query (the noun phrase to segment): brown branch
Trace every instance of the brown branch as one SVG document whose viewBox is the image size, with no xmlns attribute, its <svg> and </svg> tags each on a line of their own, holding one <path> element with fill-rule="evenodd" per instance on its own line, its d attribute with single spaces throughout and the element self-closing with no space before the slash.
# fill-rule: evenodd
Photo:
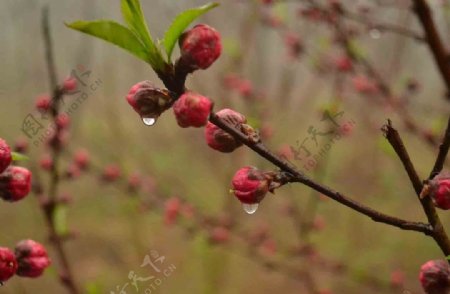
<svg viewBox="0 0 450 294">
<path fill-rule="evenodd" d="M 430 174 L 429 179 L 431 179 L 439 173 L 440 173 L 444 166 L 446 158 L 447 157 L 450 146 L 450 116 L 449 118 L 446 130 L 444 135 L 443 142 L 440 144 L 438 156 L 437 157 L 433 168 L 431 173 Z"/>
<path fill-rule="evenodd" d="M 255 143 L 245 135 L 227 123 L 221 120 L 218 116 L 211 112 L 210 121 L 214 124 L 227 132 L 264 158 L 282 170 L 291 174 L 293 178 L 289 181 L 302 183 L 311 188 L 348 207 L 369 217 L 374 221 L 384 223 L 406 230 L 411 230 L 421 232 L 427 235 L 431 233 L 430 227 L 426 224 L 417 222 L 408 221 L 384 214 L 361 204 L 356 201 L 349 198 L 345 195 L 338 192 L 328 187 L 315 182 L 299 171 L 292 165 L 282 160 L 270 151 L 260 142 Z"/>
<path fill-rule="evenodd" d="M 54 213 L 58 204 L 56 200 L 60 181 L 59 166 L 59 161 L 61 154 L 61 146 L 56 142 L 51 142 L 50 146 L 51 150 L 52 164 L 50 180 L 48 188 L 48 198 L 42 206 L 42 209 L 49 233 L 49 239 L 57 254 L 62 270 L 60 277 L 61 283 L 65 286 L 69 293 L 75 294 L 79 293 L 74 278 L 66 251 L 64 249 L 64 238 L 57 233 L 54 217 Z M 53 134 L 55 141 L 59 141 L 61 130 L 56 121 L 59 114 L 59 109 L 61 100 L 64 94 L 63 90 L 57 84 L 58 79 L 55 66 L 52 42 L 49 23 L 49 11 L 47 5 L 43 10 L 42 23 L 44 42 L 45 40 L 45 49 L 49 80 L 52 91 L 52 106 L 51 111 L 52 123 L 55 128 L 55 133 Z M 42 199 L 42 195 L 38 195 Z"/>
<path fill-rule="evenodd" d="M 423 188 L 422 182 L 415 169 L 403 142 L 397 130 L 393 128 L 390 119 L 387 124 L 383 127 L 383 131 L 387 139 L 399 157 L 407 173 L 425 213 L 429 222 L 432 226 L 433 230 L 431 235 L 441 249 L 445 256 L 450 255 L 450 241 L 445 231 L 430 197 L 421 198 L 420 195 Z"/>
<path fill-rule="evenodd" d="M 446 49 L 442 41 L 432 16 L 432 12 L 429 6 L 425 0 L 414 0 L 414 10 L 420 21 L 425 32 L 426 36 L 427 42 L 435 60 L 435 62 L 447 87 L 448 94 L 450 94 L 450 65 L 448 57 L 449 52 Z"/>
</svg>

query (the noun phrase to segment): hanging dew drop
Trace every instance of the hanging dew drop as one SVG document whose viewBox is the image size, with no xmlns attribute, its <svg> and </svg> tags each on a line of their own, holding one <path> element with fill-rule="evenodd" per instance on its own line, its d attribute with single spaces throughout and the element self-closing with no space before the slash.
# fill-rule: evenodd
<svg viewBox="0 0 450 294">
<path fill-rule="evenodd" d="M 143 117 L 142 119 L 143 123 L 147 126 L 153 126 L 156 122 L 156 118 L 152 117 Z"/>
<path fill-rule="evenodd" d="M 257 210 L 259 206 L 259 203 L 250 204 L 244 203 L 242 204 L 244 211 L 248 214 L 254 214 Z"/>
</svg>

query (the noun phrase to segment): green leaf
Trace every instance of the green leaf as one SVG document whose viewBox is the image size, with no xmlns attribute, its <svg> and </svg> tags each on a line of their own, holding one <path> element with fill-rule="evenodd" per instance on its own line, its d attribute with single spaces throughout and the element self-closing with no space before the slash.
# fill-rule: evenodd
<svg viewBox="0 0 450 294">
<path fill-rule="evenodd" d="M 64 235 L 68 233 L 67 218 L 67 207 L 63 205 L 60 205 L 56 207 L 56 208 L 53 215 L 55 225 L 55 229 L 58 235 Z"/>
<path fill-rule="evenodd" d="M 121 0 L 121 8 L 123 17 L 128 26 L 143 42 L 148 48 L 154 43 L 150 34 L 140 5 L 139 0 Z"/>
<path fill-rule="evenodd" d="M 130 30 L 137 36 L 146 48 L 149 56 L 150 62 L 155 71 L 162 71 L 165 67 L 165 63 L 161 53 L 159 49 L 156 45 L 150 33 L 141 8 L 139 0 L 121 0 L 121 8 L 123 17 Z"/>
<path fill-rule="evenodd" d="M 446 260 L 450 260 L 450 255 L 448 255 L 447 257 L 446 255 Z"/>
<path fill-rule="evenodd" d="M 26 156 L 22 154 L 15 152 L 11 152 L 13 162 L 14 161 L 26 161 L 30 159 Z"/>
<path fill-rule="evenodd" d="M 215 7 L 219 6 L 219 3 L 210 3 L 200 7 L 187 10 L 183 12 L 176 17 L 173 22 L 169 28 L 166 32 L 162 42 L 166 51 L 167 56 L 169 63 L 174 48 L 177 41 L 181 35 L 190 24 L 196 19 L 202 15 Z"/>
<path fill-rule="evenodd" d="M 66 22 L 66 26 L 73 29 L 90 35 L 99 38 L 122 48 L 139 58 L 151 64 L 151 60 L 147 50 L 145 47 L 132 31 L 118 23 L 110 20 L 98 20 L 96 21 L 78 21 L 68 24 Z"/>
<path fill-rule="evenodd" d="M 98 20 L 96 21 L 78 21 L 65 25 L 68 27 L 101 39 L 120 47 L 144 61 L 150 64 L 155 71 L 160 72 L 164 69 L 166 65 L 162 56 L 158 48 L 151 42 L 148 48 L 132 30 L 112 20 Z"/>
</svg>

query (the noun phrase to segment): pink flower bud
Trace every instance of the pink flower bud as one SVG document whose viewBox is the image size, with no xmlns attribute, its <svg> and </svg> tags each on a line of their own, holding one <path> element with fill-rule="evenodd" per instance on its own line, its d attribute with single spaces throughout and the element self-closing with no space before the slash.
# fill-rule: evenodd
<svg viewBox="0 0 450 294">
<path fill-rule="evenodd" d="M 0 173 L 1 173 L 11 164 L 12 160 L 11 150 L 8 144 L 4 140 L 0 138 Z"/>
<path fill-rule="evenodd" d="M 263 140 L 268 140 L 273 137 L 274 131 L 271 125 L 263 123 L 260 130 L 260 135 Z"/>
<path fill-rule="evenodd" d="M 73 160 L 74 162 L 81 170 L 85 170 L 88 168 L 90 160 L 89 154 L 87 150 L 82 149 L 75 152 Z"/>
<path fill-rule="evenodd" d="M 353 67 L 351 59 L 347 56 L 346 55 L 338 57 L 334 61 L 335 66 L 339 71 L 343 72 L 347 72 L 351 71 Z"/>
<path fill-rule="evenodd" d="M 0 247 L 0 282 L 4 282 L 8 280 L 16 273 L 18 266 L 16 259 L 13 252 L 8 248 L 4 247 Z"/>
<path fill-rule="evenodd" d="M 143 118 L 152 118 L 156 119 L 166 110 L 171 107 L 173 100 L 168 91 L 156 87 L 149 81 L 143 81 L 134 85 L 130 90 L 126 98 L 128 102 L 139 115 Z"/>
<path fill-rule="evenodd" d="M 63 82 L 63 89 L 65 92 L 69 92 L 74 91 L 77 87 L 77 81 L 76 79 L 72 77 L 67 77 Z"/>
<path fill-rule="evenodd" d="M 419 279 L 422 286 L 426 293 L 432 294 L 447 293 L 450 289 L 450 268 L 448 262 L 444 260 L 431 260 L 422 265 L 420 270 Z"/>
<path fill-rule="evenodd" d="M 42 169 L 46 171 L 50 171 L 52 169 L 53 165 L 53 161 L 50 155 L 46 154 L 39 160 L 39 164 Z"/>
<path fill-rule="evenodd" d="M 287 160 L 293 160 L 294 158 L 294 154 L 291 146 L 287 144 L 283 144 L 282 147 L 281 145 L 277 151 L 277 153 L 282 159 Z"/>
<path fill-rule="evenodd" d="M 436 207 L 446 210 L 450 209 L 450 176 L 446 174 L 442 174 L 437 176 L 429 182 L 430 188 L 430 195 Z"/>
<path fill-rule="evenodd" d="M 137 173 L 133 173 L 128 179 L 128 189 L 132 191 L 136 191 L 140 187 L 142 183 L 142 179 L 140 175 Z"/>
<path fill-rule="evenodd" d="M 325 219 L 322 216 L 318 215 L 314 218 L 312 225 L 312 228 L 315 230 L 320 231 L 324 229 L 326 225 Z"/>
<path fill-rule="evenodd" d="M 38 96 L 36 99 L 35 106 L 38 111 L 42 112 L 46 112 L 51 109 L 52 100 L 50 96 L 46 94 L 45 94 Z"/>
<path fill-rule="evenodd" d="M 120 168 L 116 165 L 109 165 L 104 168 L 102 175 L 102 180 L 106 182 L 113 182 L 117 180 L 121 175 L 121 173 Z"/>
<path fill-rule="evenodd" d="M 217 60 L 221 53 L 222 48 L 220 35 L 214 28 L 200 23 L 190 30 L 186 32 L 180 37 L 179 42 L 183 63 L 187 65 L 194 70 L 197 69 L 206 69 L 212 65 Z"/>
<path fill-rule="evenodd" d="M 399 270 L 393 270 L 395 271 L 391 272 L 390 281 L 392 287 L 397 288 L 401 288 L 404 286 L 405 282 L 405 274 L 403 271 Z"/>
<path fill-rule="evenodd" d="M 46 250 L 43 245 L 32 240 L 23 240 L 18 243 L 15 248 L 15 254 L 18 262 L 18 266 L 17 275 L 24 277 L 36 278 L 42 275 L 45 270 L 51 263 Z"/>
<path fill-rule="evenodd" d="M 262 254 L 268 256 L 272 256 L 276 253 L 277 247 L 276 242 L 275 240 L 271 238 L 266 238 L 268 239 L 264 240 L 260 246 L 261 255 Z"/>
<path fill-rule="evenodd" d="M 265 175 L 265 174 L 254 167 L 245 167 L 238 170 L 234 176 L 232 182 L 233 190 L 234 194 L 242 203 L 251 204 L 259 203 L 265 196 L 269 189 L 270 182 Z"/>
<path fill-rule="evenodd" d="M 212 101 L 206 97 L 192 92 L 187 92 L 180 97 L 173 105 L 173 110 L 176 117 L 177 122 L 179 126 L 184 128 L 189 127 L 201 127 L 206 125 L 213 105 Z"/>
<path fill-rule="evenodd" d="M 22 199 L 27 196 L 31 189 L 31 173 L 28 169 L 21 167 L 11 166 L 6 169 L 4 173 L 0 175 L 0 196 L 3 200 L 13 202 L 18 201 Z"/>
<path fill-rule="evenodd" d="M 73 163 L 69 165 L 66 170 L 65 173 L 66 178 L 70 179 L 74 179 L 80 176 L 81 174 L 81 172 L 79 168 L 76 164 Z"/>
<path fill-rule="evenodd" d="M 226 132 L 212 123 L 208 122 L 205 129 L 205 138 L 208 145 L 212 148 L 220 152 L 229 153 L 233 151 L 238 147 L 242 146 L 242 143 Z M 215 114 L 220 118 L 240 130 L 242 124 L 246 123 L 246 117 L 243 115 L 230 109 L 222 109 Z"/>
<path fill-rule="evenodd" d="M 59 114 L 56 118 L 56 125 L 61 129 L 66 129 L 70 124 L 70 119 L 69 115 L 65 114 Z"/>
<path fill-rule="evenodd" d="M 237 86 L 237 89 L 240 95 L 244 97 L 249 97 L 253 95 L 253 86 L 251 81 L 249 80 L 240 80 Z"/>
<path fill-rule="evenodd" d="M 187 203 L 182 206 L 181 211 L 182 216 L 186 218 L 187 219 L 191 219 L 193 218 L 195 213 L 195 209 L 192 204 L 188 203 Z"/>
<path fill-rule="evenodd" d="M 367 77 L 365 76 L 359 75 L 352 78 L 353 85 L 356 91 L 361 93 L 364 94 L 376 94 L 378 91 L 378 85 Z"/>
<path fill-rule="evenodd" d="M 52 131 L 48 138 L 46 138 L 46 145 L 50 148 L 57 150 L 59 150 L 63 148 L 67 143 L 69 138 L 69 133 L 62 129 L 60 132 Z"/>
<path fill-rule="evenodd" d="M 24 138 L 21 137 L 16 140 L 14 146 L 14 151 L 20 153 L 24 154 L 25 153 L 28 151 L 28 141 Z M 0 144 L 1 146 L 1 142 Z"/>
<path fill-rule="evenodd" d="M 211 243 L 218 244 L 222 244 L 228 242 L 230 238 L 230 233 L 228 229 L 224 227 L 219 226 L 212 229 L 212 230 L 209 237 Z"/>
<path fill-rule="evenodd" d="M 175 197 L 168 199 L 165 203 L 164 223 L 167 225 L 171 225 L 175 222 L 179 215 L 181 207 L 181 202 L 179 198 Z"/>
</svg>

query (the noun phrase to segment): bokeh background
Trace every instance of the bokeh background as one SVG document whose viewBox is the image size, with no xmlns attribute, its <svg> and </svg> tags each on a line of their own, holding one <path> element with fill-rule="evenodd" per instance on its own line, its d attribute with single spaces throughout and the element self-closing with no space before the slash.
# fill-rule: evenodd
<svg viewBox="0 0 450 294">
<path fill-rule="evenodd" d="M 248 164 L 269 170 L 275 167 L 243 147 L 231 154 L 218 153 L 206 146 L 202 129 L 180 129 L 171 111 L 167 111 L 152 128 L 145 126 L 124 99 L 132 84 L 148 79 L 162 86 L 149 66 L 116 47 L 66 28 L 63 23 L 75 20 L 107 18 L 121 20 L 119 0 L 71 1 L 2 0 L 0 4 L 0 136 L 10 142 L 24 137 L 21 128 L 26 115 L 34 112 L 35 97 L 49 91 L 41 28 L 41 8 L 49 4 L 56 63 L 60 80 L 79 68 L 91 70 L 87 81 L 98 85 L 71 115 L 70 139 L 64 153 L 62 167 L 67 167 L 73 151 L 82 148 L 88 150 L 95 166 L 119 165 L 124 179 L 137 171 L 151 189 L 136 193 L 100 182 L 94 170 L 73 181 L 65 181 L 60 188 L 61 193 L 69 194 L 73 200 L 62 217 L 77 236 L 65 244 L 79 286 L 85 293 L 108 293 L 129 282 L 128 273 L 133 270 L 142 277 L 162 275 L 147 267 L 140 267 L 146 255 L 156 251 L 165 258 L 162 269 L 172 264 L 177 268 L 152 289 L 151 282 L 141 282 L 139 292 L 130 286 L 126 291 L 144 293 L 307 293 L 311 277 L 319 290 L 329 289 L 333 293 L 422 293 L 417 279 L 419 266 L 428 260 L 443 256 L 430 238 L 377 223 L 330 200 L 326 200 L 302 185 L 288 185 L 267 196 L 254 215 L 247 215 L 229 191 L 231 178 L 238 168 Z M 198 20 L 217 28 L 223 36 L 224 50 L 222 57 L 208 70 L 196 72 L 188 81 L 188 87 L 214 100 L 216 109 L 231 107 L 247 115 L 250 124 L 265 133 L 267 146 L 288 156 L 290 148 L 308 137 L 309 126 L 322 130 L 328 127 L 321 119 L 324 108 L 344 112 L 341 121 L 352 120 L 356 123 L 351 131 L 333 144 L 326 156 L 319 158 L 317 167 L 309 172 L 303 168 L 304 162 L 292 160 L 310 176 L 378 210 L 407 219 L 426 221 L 401 164 L 379 130 L 389 117 L 399 130 L 421 177 L 425 179 L 432 167 L 438 149 L 405 127 L 401 113 L 408 113 L 422 129 L 435 136 L 442 135 L 449 109 L 444 86 L 425 43 L 407 37 L 376 29 L 357 21 L 345 20 L 346 24 L 357 32 L 354 42 L 355 49 L 371 63 L 396 96 L 402 99 L 402 110 L 398 111 L 386 104 L 382 94 L 363 94 L 354 89 L 354 77 L 366 72 L 355 64 L 355 72 L 343 73 L 334 68 L 333 60 L 343 54 L 331 26 L 311 19 L 299 12 L 308 7 L 306 1 L 281 1 L 271 7 L 263 7 L 260 1 L 239 1 L 229 0 Z M 46 228 L 37 199 L 32 195 L 16 204 L 0 203 L 0 245 L 12 247 L 18 240 L 29 238 L 48 244 Z M 197 229 L 194 221 L 180 217 L 172 226 L 165 224 L 162 210 L 156 206 L 142 207 L 149 194 L 164 199 L 177 197 L 190 204 L 200 213 L 233 224 L 228 242 L 216 245 L 211 242 L 210 227 Z M 389 23 L 422 34 L 421 28 L 406 1 L 342 1 L 347 9 L 373 23 Z M 142 0 L 142 4 L 152 35 L 161 37 L 175 15 L 185 9 L 204 4 L 205 1 Z M 38 279 L 13 278 L 1 289 L 0 293 L 65 293 L 57 278 L 58 261 L 48 245 L 54 266 Z M 431 0 L 435 18 L 446 45 L 450 44 L 450 1 Z M 43 143 L 36 147 L 29 139 L 29 165 L 46 182 L 48 175 L 37 167 L 45 151 Z M 266 229 L 271 241 L 262 246 L 251 245 L 244 236 Z M 253 88 L 249 96 L 244 86 L 234 89 L 227 81 L 236 76 Z M 287 38 L 301 42 L 304 52 L 292 57 Z M 299 223 L 313 222 L 312 230 L 299 230 Z M 326 136 L 321 136 L 315 154 L 326 144 Z M 415 81 L 419 89 L 407 92 L 411 81 Z M 441 212 L 444 225 L 450 222 L 449 214 Z M 77 99 L 66 97 L 67 106 Z M 274 27 L 274 21 L 282 21 L 282 26 Z M 312 1 L 326 6 L 328 1 Z M 293 254 L 293 247 L 302 253 Z"/>
</svg>

